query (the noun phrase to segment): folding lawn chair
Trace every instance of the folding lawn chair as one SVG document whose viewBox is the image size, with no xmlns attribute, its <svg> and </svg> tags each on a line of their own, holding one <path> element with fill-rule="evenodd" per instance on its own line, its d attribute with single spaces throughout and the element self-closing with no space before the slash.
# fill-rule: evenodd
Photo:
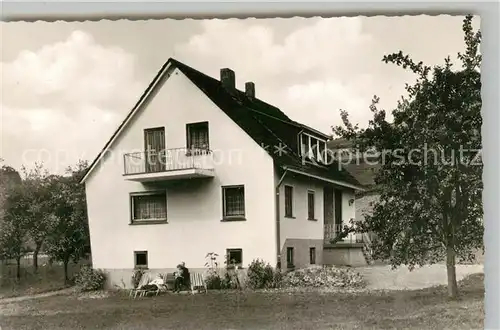
<svg viewBox="0 0 500 330">
<path fill-rule="evenodd" d="M 137 288 L 131 289 L 129 293 L 129 297 L 132 297 L 133 295 L 134 300 L 138 295 L 141 296 L 142 296 L 148 291 L 140 288 L 144 287 L 143 286 L 148 284 L 150 280 L 150 275 L 151 274 L 147 273 L 142 274 L 142 275 L 138 285 Z"/>
<path fill-rule="evenodd" d="M 206 283 L 202 274 L 200 273 L 190 273 L 190 281 L 191 293 L 194 294 L 196 289 L 199 293 L 202 288 L 206 293 L 208 292 Z"/>
</svg>

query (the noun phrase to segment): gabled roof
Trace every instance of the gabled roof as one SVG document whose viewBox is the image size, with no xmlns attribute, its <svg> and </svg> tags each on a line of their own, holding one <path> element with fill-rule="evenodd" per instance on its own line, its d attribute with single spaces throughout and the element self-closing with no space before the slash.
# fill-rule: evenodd
<svg viewBox="0 0 500 330">
<path fill-rule="evenodd" d="M 117 134 L 126 124 L 135 111 L 149 94 L 161 77 L 163 73 L 170 64 L 176 67 L 195 85 L 216 105 L 257 143 L 266 149 L 279 167 L 307 173 L 338 182 L 342 182 L 355 187 L 361 186 L 357 180 L 345 170 L 340 169 L 337 163 L 326 166 L 318 166 L 310 164 L 303 164 L 297 148 L 299 132 L 305 132 L 324 139 L 329 137 L 309 127 L 292 120 L 278 108 L 256 98 L 250 98 L 243 92 L 236 89 L 230 91 L 222 85 L 220 81 L 188 66 L 174 59 L 170 58 L 165 64 L 125 120 L 120 126 L 91 165 L 88 172 L 82 180 L 83 182 L 96 163 L 110 145 Z M 283 148 L 287 153 L 275 153 L 276 147 Z"/>
</svg>

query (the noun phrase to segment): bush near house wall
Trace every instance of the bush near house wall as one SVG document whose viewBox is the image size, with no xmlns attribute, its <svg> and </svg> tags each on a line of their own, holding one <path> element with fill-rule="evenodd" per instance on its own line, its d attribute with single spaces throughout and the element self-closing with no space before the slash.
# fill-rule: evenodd
<svg viewBox="0 0 500 330">
<path fill-rule="evenodd" d="M 106 279 L 106 275 L 103 270 L 98 269 L 94 269 L 90 266 L 86 265 L 81 267 L 80 271 L 76 274 L 75 279 L 75 283 L 79 291 L 83 292 L 90 291 L 95 291 L 103 289 Z"/>
</svg>

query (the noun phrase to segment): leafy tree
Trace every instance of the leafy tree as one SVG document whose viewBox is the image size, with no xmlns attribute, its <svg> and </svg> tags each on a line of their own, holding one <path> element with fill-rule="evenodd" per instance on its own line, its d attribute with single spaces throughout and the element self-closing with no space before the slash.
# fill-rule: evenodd
<svg viewBox="0 0 500 330">
<path fill-rule="evenodd" d="M 16 184 L 7 190 L 4 199 L 4 204 L 6 207 L 0 220 L 0 257 L 2 260 L 15 259 L 17 264 L 17 279 L 19 280 L 21 276 L 21 259 L 26 252 L 26 248 L 27 224 L 26 225 L 27 214 L 26 210 L 27 206 L 22 189 L 20 184 Z"/>
<path fill-rule="evenodd" d="M 450 58 L 446 58 L 443 65 L 431 68 L 421 62 L 417 63 L 401 52 L 382 57 L 384 62 L 391 63 L 414 72 L 417 76 L 416 83 L 406 85 L 407 97 L 401 99 L 393 113 L 394 121 L 390 124 L 386 119 L 386 112 L 377 108 L 378 98 L 374 97 L 371 107 L 373 118 L 365 130 L 350 123 L 347 112 L 341 111 L 344 126 L 334 127 L 335 133 L 354 142 L 362 151 L 377 150 L 381 167 L 374 179 L 381 189 L 380 200 L 374 205 L 373 214 L 366 216 L 364 222 L 354 221 L 351 227 L 345 227 L 343 235 L 350 231 L 374 232 L 377 238 L 373 243 L 374 257 L 390 261 L 394 268 L 405 263 L 411 270 L 417 265 L 422 265 L 446 260 L 449 296 L 455 299 L 458 295 L 455 267 L 457 259 L 468 259 L 476 249 L 483 248 L 482 195 L 482 164 L 477 155 L 481 148 L 481 91 L 480 72 L 481 56 L 478 52 L 482 33 L 473 31 L 471 15 L 465 17 L 462 27 L 466 49 L 465 53 L 459 53 L 458 58 L 462 63 L 460 70 L 453 70 Z"/>
<path fill-rule="evenodd" d="M 17 185 L 21 184 L 21 178 L 19 174 L 16 170 L 9 166 L 3 164 L 0 168 L 0 222 L 3 217 L 7 208 L 7 196 L 10 190 Z M 3 163 L 3 159 L 0 159 L 0 163 Z"/>
<path fill-rule="evenodd" d="M 27 219 L 25 219 L 30 240 L 34 243 L 33 256 L 33 265 L 36 272 L 38 269 L 38 255 L 48 234 L 53 205 L 51 197 L 51 179 L 47 171 L 42 164 L 35 164 L 34 168 L 29 170 L 24 167 L 21 169 L 24 175 L 24 179 L 22 185 L 22 189 L 27 206 L 26 213 Z"/>
<path fill-rule="evenodd" d="M 68 274 L 68 265 L 71 260 L 77 262 L 89 249 L 89 239 L 84 186 L 79 184 L 81 178 L 87 166 L 86 162 L 80 162 L 74 167 L 68 167 L 66 176 L 52 176 L 51 190 L 52 190 L 52 198 L 54 205 L 53 217 L 51 219 L 50 231 L 46 240 L 46 252 L 54 259 L 63 262 L 65 282 L 69 281 Z"/>
</svg>

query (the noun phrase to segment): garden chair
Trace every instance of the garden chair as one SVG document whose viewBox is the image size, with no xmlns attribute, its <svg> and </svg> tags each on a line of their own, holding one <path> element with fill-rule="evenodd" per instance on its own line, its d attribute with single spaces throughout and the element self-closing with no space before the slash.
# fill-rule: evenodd
<svg viewBox="0 0 500 330">
<path fill-rule="evenodd" d="M 190 273 L 190 281 L 191 293 L 194 294 L 195 290 L 199 292 L 202 288 L 206 293 L 208 292 L 206 283 L 202 274 L 200 273 L 192 272 L 194 273 Z"/>
<path fill-rule="evenodd" d="M 139 296 L 143 296 L 148 291 L 140 288 L 148 284 L 150 280 L 150 274 L 148 273 L 144 273 L 141 277 L 141 278 L 138 284 L 137 288 L 131 289 L 129 293 L 129 297 L 132 297 L 133 295 L 134 300 L 139 294 Z"/>
<path fill-rule="evenodd" d="M 154 283 L 157 285 L 157 289 L 156 290 L 152 290 L 146 291 L 143 295 L 143 296 L 149 294 L 147 293 L 152 293 L 153 295 L 158 296 L 160 292 L 167 292 L 168 290 L 167 284 L 166 282 L 167 278 L 167 274 L 160 274 L 160 278 L 162 279 L 162 283 Z"/>
</svg>

